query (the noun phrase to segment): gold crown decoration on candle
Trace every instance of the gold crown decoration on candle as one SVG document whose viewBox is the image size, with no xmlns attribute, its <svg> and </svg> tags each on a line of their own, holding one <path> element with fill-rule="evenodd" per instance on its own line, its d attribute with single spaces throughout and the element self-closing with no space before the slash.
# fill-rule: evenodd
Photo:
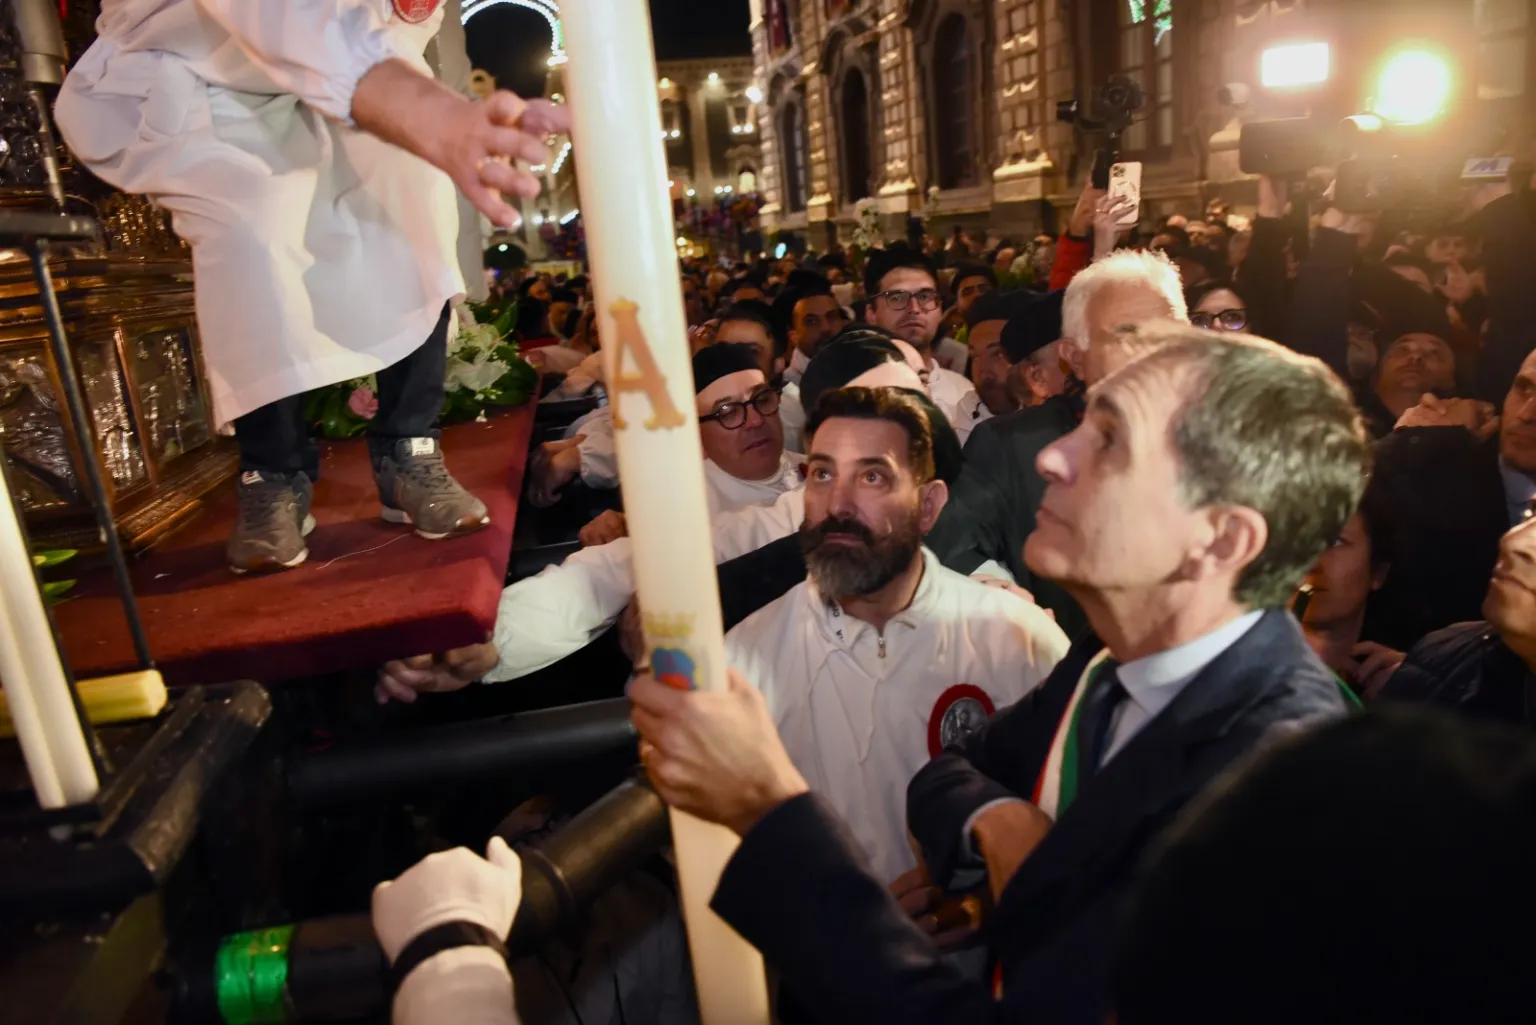
<svg viewBox="0 0 1536 1025">
<path fill-rule="evenodd" d="M 693 636 L 695 617 L 691 614 L 659 614 L 641 613 L 646 636 L 654 641 L 667 641 L 680 642 L 689 640 Z"/>
<path fill-rule="evenodd" d="M 610 395 L 614 428 L 621 431 L 627 429 L 628 423 L 620 413 L 620 396 L 626 392 L 643 392 L 649 400 L 653 414 L 641 425 L 648 431 L 680 427 L 688 421 L 673 403 L 669 393 L 666 379 L 658 369 L 638 317 L 639 306 L 631 300 L 621 297 L 609 305 L 609 311 L 614 320 L 616 339 L 609 376 L 611 383 Z M 622 371 L 625 351 L 631 354 L 638 373 L 626 374 Z"/>
</svg>

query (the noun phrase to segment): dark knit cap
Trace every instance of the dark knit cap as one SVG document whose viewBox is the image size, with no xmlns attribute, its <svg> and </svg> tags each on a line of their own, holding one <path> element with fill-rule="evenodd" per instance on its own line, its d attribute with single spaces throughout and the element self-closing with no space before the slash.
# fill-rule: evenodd
<svg viewBox="0 0 1536 1025">
<path fill-rule="evenodd" d="M 1027 304 L 1009 319 L 1003 330 L 1000 341 L 1009 362 L 1016 364 L 1040 349 L 1057 341 L 1062 337 L 1062 314 L 1064 289 L 1042 295 L 1024 294 L 1029 297 Z"/>
<path fill-rule="evenodd" d="M 889 362 L 906 362 L 903 355 L 893 342 L 890 334 L 880 329 L 861 324 L 844 330 L 825 344 L 811 360 L 800 381 L 800 394 L 802 406 L 807 412 L 812 411 L 823 393 L 844 387 L 861 374 Z"/>
<path fill-rule="evenodd" d="M 980 296 L 972 304 L 967 314 L 967 327 L 973 327 L 982 322 L 998 320 L 1008 320 L 1027 305 L 1030 294 L 1018 291 L 991 291 Z"/>
<path fill-rule="evenodd" d="M 951 486 L 958 480 L 963 466 L 962 445 L 953 427 L 927 394 L 909 389 L 903 389 L 922 404 L 930 418 L 935 478 Z"/>
<path fill-rule="evenodd" d="M 751 345 L 736 343 L 721 343 L 708 346 L 698 351 L 692 358 L 692 368 L 696 394 L 700 393 L 715 381 L 734 373 L 751 370 L 762 371 L 756 348 Z"/>
</svg>

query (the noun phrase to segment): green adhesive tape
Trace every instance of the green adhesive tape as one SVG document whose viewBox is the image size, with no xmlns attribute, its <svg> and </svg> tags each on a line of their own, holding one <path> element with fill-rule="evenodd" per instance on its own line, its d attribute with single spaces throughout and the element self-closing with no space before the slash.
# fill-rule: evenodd
<svg viewBox="0 0 1536 1025">
<path fill-rule="evenodd" d="M 288 953 L 295 926 L 286 925 L 267 929 L 232 934 L 224 939 L 217 952 L 215 962 L 217 1002 L 225 1025 L 283 1025 L 288 1019 L 285 992 L 289 968 Z"/>
</svg>

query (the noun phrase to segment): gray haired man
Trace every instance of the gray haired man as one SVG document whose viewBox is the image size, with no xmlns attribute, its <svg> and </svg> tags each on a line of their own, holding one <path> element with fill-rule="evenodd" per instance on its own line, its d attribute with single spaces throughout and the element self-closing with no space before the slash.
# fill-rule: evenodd
<svg viewBox="0 0 1536 1025">
<path fill-rule="evenodd" d="M 1086 419 L 1038 456 L 1048 487 L 1025 557 L 1036 573 L 1062 582 L 1085 611 L 1092 627 L 1037 689 L 923 767 L 907 789 L 907 822 L 933 883 L 955 889 L 965 874 L 982 871 L 995 902 L 987 927 L 996 972 L 977 982 L 944 965 L 934 944 L 902 923 L 902 911 L 861 864 L 845 826 L 787 757 L 758 692 L 737 678 L 726 692 L 680 692 L 642 676 L 629 688 L 644 764 L 664 799 L 683 811 L 726 825 L 743 837 L 714 893 L 711 908 L 760 951 L 793 992 L 814 993 L 825 1020 L 911 1025 L 1033 1022 L 1097 1025 L 1113 1017 L 1107 977 L 1121 911 L 1144 856 L 1188 804 L 1273 734 L 1346 711 L 1338 682 L 1310 649 L 1285 605 L 1307 569 L 1353 514 L 1369 467 L 1370 442 L 1347 387 L 1321 363 L 1259 339 L 1157 326 L 1126 341 L 1149 351 L 1090 389 Z"/>
<path fill-rule="evenodd" d="M 1187 321 L 1188 315 L 1177 268 L 1161 253 L 1123 249 L 1085 269 L 1072 280 L 1063 297 L 1061 356 L 1073 370 L 1073 380 L 1065 393 L 1031 407 L 977 424 L 965 448 L 965 470 L 951 490 L 952 511 L 926 541 L 946 565 L 968 574 L 989 561 L 1007 568 L 1016 583 L 1029 590 L 1042 605 L 1052 610 L 1070 638 L 1078 635 L 1085 623 L 1081 609 L 1058 585 L 1033 573 L 1024 562 L 1022 545 L 1033 529 L 1046 482 L 1036 468 L 1037 455 L 1049 444 L 1075 430 L 1083 414 L 1083 391 L 1158 343 L 1148 339 L 1128 343 L 1126 332 L 1157 320 Z"/>
</svg>

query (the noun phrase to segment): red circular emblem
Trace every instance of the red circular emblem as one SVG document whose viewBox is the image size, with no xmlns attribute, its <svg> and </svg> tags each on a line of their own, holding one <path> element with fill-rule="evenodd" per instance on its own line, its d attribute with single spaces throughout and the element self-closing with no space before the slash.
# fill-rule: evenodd
<svg viewBox="0 0 1536 1025">
<path fill-rule="evenodd" d="M 989 695 L 980 688 L 969 684 L 956 684 L 943 692 L 933 708 L 928 725 L 928 744 L 931 757 L 938 756 L 945 748 L 959 743 L 986 725 L 995 711 L 995 706 Z"/>
<path fill-rule="evenodd" d="M 422 23 L 432 16 L 440 5 L 441 0 L 392 0 L 394 10 L 397 16 L 407 23 L 416 24 Z"/>
</svg>

